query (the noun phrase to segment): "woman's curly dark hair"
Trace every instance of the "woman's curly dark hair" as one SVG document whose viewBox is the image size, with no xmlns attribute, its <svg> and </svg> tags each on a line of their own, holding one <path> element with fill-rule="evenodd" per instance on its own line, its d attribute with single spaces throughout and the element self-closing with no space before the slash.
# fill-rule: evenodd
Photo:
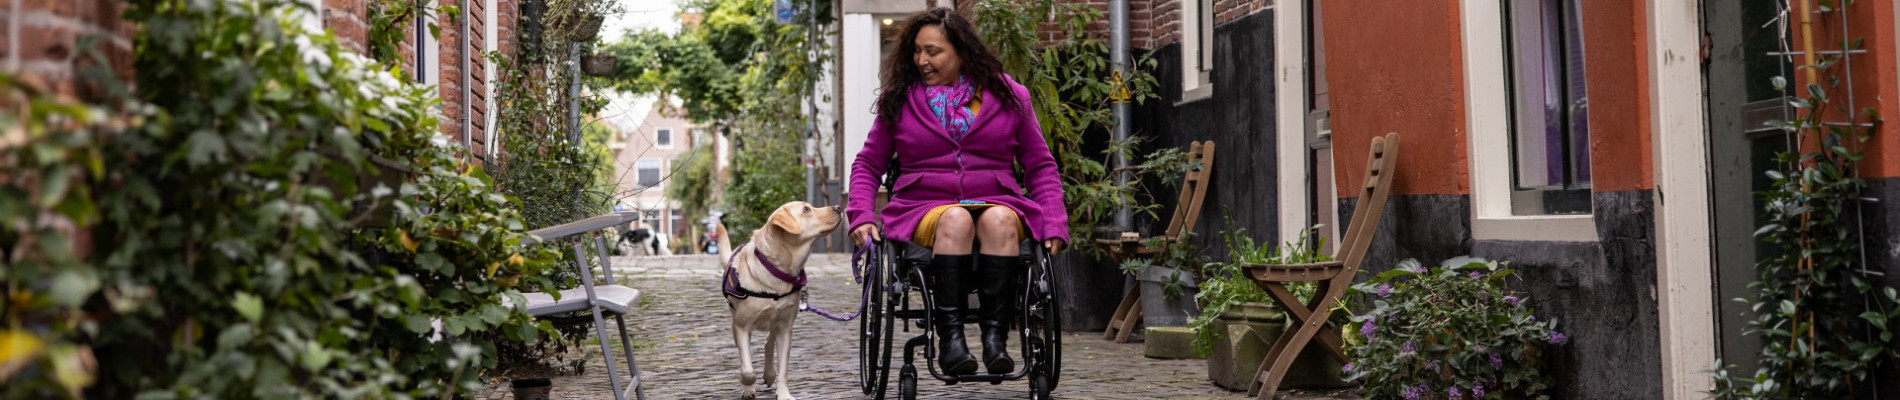
<svg viewBox="0 0 1900 400">
<path fill-rule="evenodd" d="M 894 123 L 907 103 L 909 90 L 915 85 L 922 84 L 922 75 L 912 59 L 917 51 L 915 39 L 923 26 L 938 25 L 961 59 L 961 72 L 982 90 L 990 92 L 1005 110 L 1016 111 L 1023 106 L 1005 81 L 1002 65 L 979 39 L 972 24 L 952 9 L 937 7 L 912 14 L 904 27 L 897 43 L 897 49 L 884 61 L 881 90 L 876 102 L 879 123 Z"/>
</svg>

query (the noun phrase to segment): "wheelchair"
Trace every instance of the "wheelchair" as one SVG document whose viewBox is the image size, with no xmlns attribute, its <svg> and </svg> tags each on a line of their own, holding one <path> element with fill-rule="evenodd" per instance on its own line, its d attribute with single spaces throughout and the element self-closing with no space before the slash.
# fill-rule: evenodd
<svg viewBox="0 0 1900 400">
<path fill-rule="evenodd" d="M 916 366 L 919 353 L 928 375 L 949 385 L 965 382 L 988 382 L 992 384 L 1027 379 L 1032 399 L 1047 399 L 1060 380 L 1060 311 L 1055 300 L 1060 289 L 1054 280 L 1050 254 L 1041 243 L 1033 239 L 1025 239 L 1019 245 L 1025 266 L 1020 281 L 1010 282 L 1017 307 L 1008 307 L 1008 329 L 1017 332 L 1017 352 L 1023 360 L 1016 370 L 1006 374 L 977 373 L 964 375 L 950 375 L 938 370 L 934 331 L 928 323 L 936 317 L 927 270 L 932 255 L 930 249 L 906 242 L 886 239 L 876 245 L 864 283 L 868 286 L 865 313 L 860 319 L 860 376 L 863 393 L 882 400 L 887 394 L 892 359 L 901 351 L 902 363 L 897 379 L 899 399 L 916 399 L 919 371 Z M 965 307 L 966 321 L 975 321 L 977 307 Z M 913 328 L 922 332 L 898 342 L 894 333 L 911 333 Z"/>
</svg>

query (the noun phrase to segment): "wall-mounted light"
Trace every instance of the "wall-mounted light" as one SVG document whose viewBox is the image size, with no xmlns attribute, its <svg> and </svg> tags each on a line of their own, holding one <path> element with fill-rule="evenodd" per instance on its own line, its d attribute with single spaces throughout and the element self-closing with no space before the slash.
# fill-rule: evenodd
<svg viewBox="0 0 1900 400">
<path fill-rule="evenodd" d="M 886 18 L 882 19 L 882 24 L 886 26 L 889 26 L 893 24 L 893 19 L 889 18 Z"/>
</svg>

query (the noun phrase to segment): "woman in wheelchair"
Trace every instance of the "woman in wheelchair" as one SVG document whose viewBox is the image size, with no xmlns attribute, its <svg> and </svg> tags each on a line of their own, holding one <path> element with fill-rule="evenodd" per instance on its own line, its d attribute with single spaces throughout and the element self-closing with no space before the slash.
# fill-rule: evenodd
<svg viewBox="0 0 1900 400">
<path fill-rule="evenodd" d="M 947 374 L 975 374 L 979 362 L 969 354 L 962 327 L 967 292 L 976 290 L 981 307 L 977 312 L 983 350 L 982 364 L 990 374 L 1009 373 L 1015 362 L 1006 354 L 1009 281 L 1022 273 L 1019 243 L 1025 236 L 1038 240 L 1053 253 L 1060 251 L 1070 237 L 1056 163 L 1044 140 L 1026 89 L 1002 71 L 1002 66 L 977 37 L 972 24 L 949 8 L 935 8 L 914 14 L 902 32 L 897 51 L 883 65 L 882 90 L 876 102 L 877 119 L 852 167 L 847 211 L 853 240 L 862 244 L 868 238 L 906 241 L 933 250 L 927 271 L 932 275 L 938 345 L 939 365 Z M 880 210 L 873 210 L 880 177 L 892 171 L 893 163 L 902 166 L 887 204 Z M 1019 163 L 1026 182 L 1018 182 L 1016 168 Z"/>
</svg>

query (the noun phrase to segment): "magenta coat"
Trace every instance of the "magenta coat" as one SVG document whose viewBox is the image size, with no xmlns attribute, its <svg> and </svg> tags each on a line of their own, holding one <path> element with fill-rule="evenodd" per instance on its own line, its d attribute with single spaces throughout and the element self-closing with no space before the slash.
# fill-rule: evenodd
<svg viewBox="0 0 1900 400">
<path fill-rule="evenodd" d="M 894 124 L 876 122 L 852 165 L 847 212 L 851 228 L 878 221 L 873 217 L 881 217 L 883 237 L 908 242 L 925 213 L 938 206 L 971 199 L 1006 206 L 1023 216 L 1031 236 L 1040 242 L 1054 237 L 1069 241 L 1068 221 L 1057 168 L 1030 104 L 1029 91 L 1005 74 L 1011 94 L 1018 98 L 1020 110 L 1006 110 L 990 90 L 983 90 L 981 105 L 970 133 L 960 142 L 952 139 L 927 106 L 923 84 L 910 88 L 908 103 Z M 898 158 L 900 175 L 887 205 L 874 216 L 872 209 L 880 180 L 894 151 Z M 1028 185 L 1017 182 L 1012 163 L 1022 164 Z"/>
</svg>

